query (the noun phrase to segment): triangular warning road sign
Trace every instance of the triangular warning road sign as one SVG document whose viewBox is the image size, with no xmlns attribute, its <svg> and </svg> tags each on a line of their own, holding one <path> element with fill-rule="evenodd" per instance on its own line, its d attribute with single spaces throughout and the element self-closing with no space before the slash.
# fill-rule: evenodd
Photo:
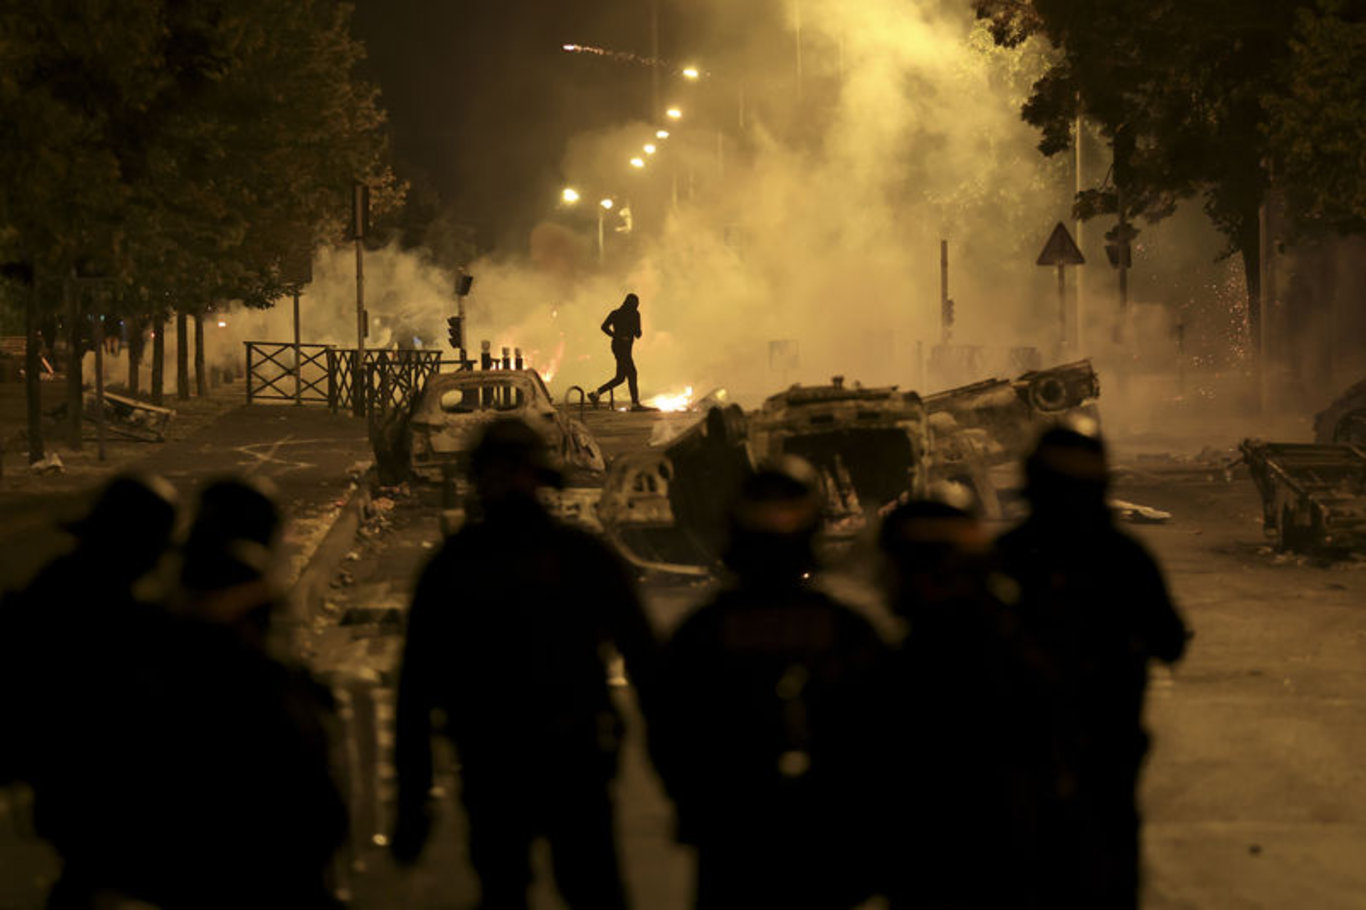
<svg viewBox="0 0 1366 910">
<path fill-rule="evenodd" d="M 1037 261 L 1038 266 L 1077 265 L 1084 265 L 1085 261 L 1083 254 L 1062 222 L 1058 222 L 1047 242 Z"/>
</svg>

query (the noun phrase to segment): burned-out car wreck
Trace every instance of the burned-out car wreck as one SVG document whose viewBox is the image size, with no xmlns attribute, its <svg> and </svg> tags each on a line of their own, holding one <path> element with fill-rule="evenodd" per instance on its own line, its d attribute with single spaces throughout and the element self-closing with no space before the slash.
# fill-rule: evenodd
<svg viewBox="0 0 1366 910">
<path fill-rule="evenodd" d="M 906 497 L 924 494 L 935 481 L 955 482 L 971 488 L 989 515 L 1000 516 L 1009 498 L 1000 487 L 1013 481 L 993 476 L 994 469 L 1017 462 L 1043 423 L 1079 413 L 1093 416 L 1100 385 L 1089 363 L 1083 362 L 1032 372 L 1012 380 L 992 380 L 926 397 L 892 387 L 866 388 L 837 376 L 825 386 L 794 386 L 769 398 L 748 416 L 735 406 L 711 409 L 699 422 L 661 448 L 620 459 L 612 464 L 597 510 L 601 526 L 625 556 L 640 569 L 684 575 L 706 575 L 715 567 L 724 536 L 724 490 L 733 489 L 757 463 L 782 455 L 799 455 L 819 470 L 826 504 L 825 539 L 836 542 L 859 533 L 873 516 Z"/>
<path fill-rule="evenodd" d="M 371 438 L 382 481 L 395 482 L 413 477 L 434 483 L 459 474 L 485 426 L 497 418 L 518 417 L 542 432 L 551 451 L 568 471 L 598 474 L 606 469 L 601 450 L 587 426 L 557 410 L 541 376 L 532 369 L 436 372 L 404 407 L 372 419 Z"/>
</svg>

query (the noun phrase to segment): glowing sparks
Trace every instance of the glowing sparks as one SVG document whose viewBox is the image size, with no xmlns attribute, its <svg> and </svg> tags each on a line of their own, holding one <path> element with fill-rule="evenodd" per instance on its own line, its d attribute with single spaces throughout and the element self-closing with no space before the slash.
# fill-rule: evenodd
<svg viewBox="0 0 1366 910">
<path fill-rule="evenodd" d="M 686 387 L 681 393 L 657 395 L 647 400 L 645 404 L 662 412 L 679 412 L 686 411 L 691 406 L 694 391 L 692 387 Z"/>
</svg>

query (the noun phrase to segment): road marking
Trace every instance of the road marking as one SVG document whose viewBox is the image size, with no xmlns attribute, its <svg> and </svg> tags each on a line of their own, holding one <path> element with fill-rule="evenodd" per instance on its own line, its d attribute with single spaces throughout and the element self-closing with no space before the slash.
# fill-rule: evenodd
<svg viewBox="0 0 1366 910">
<path fill-rule="evenodd" d="M 244 468 L 243 473 L 250 475 L 267 466 L 278 466 L 281 470 L 274 472 L 280 474 L 315 467 L 315 463 L 281 457 L 277 454 L 283 446 L 300 446 L 337 443 L 337 439 L 306 439 L 296 440 L 290 434 L 280 439 L 267 443 L 255 443 L 234 447 L 233 451 L 237 452 L 251 460 L 237 462 L 238 466 Z"/>
</svg>

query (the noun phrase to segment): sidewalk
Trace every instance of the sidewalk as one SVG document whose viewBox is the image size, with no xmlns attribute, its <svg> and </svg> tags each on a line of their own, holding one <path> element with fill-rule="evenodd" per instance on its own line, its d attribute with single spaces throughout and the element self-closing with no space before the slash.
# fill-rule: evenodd
<svg viewBox="0 0 1366 910">
<path fill-rule="evenodd" d="M 174 484 L 188 503 L 201 484 L 222 475 L 245 475 L 265 479 L 276 485 L 287 520 L 286 544 L 294 576 L 309 548 L 350 490 L 352 468 L 371 459 L 365 422 L 317 408 L 242 404 L 241 386 L 227 386 L 206 397 L 177 403 L 167 443 L 151 443 L 109 439 L 106 461 L 98 461 L 94 442 L 88 439 L 78 453 L 58 439 L 46 440 L 48 450 L 58 452 L 67 470 L 63 473 L 37 476 L 27 471 L 26 450 L 20 444 L 7 451 L 5 476 L 0 481 L 0 588 L 18 585 L 69 542 L 55 527 L 60 520 L 80 514 L 99 485 L 115 473 L 128 470 L 159 474 Z M 10 439 L 15 429 L 11 397 L 0 391 L 0 435 Z"/>
</svg>

